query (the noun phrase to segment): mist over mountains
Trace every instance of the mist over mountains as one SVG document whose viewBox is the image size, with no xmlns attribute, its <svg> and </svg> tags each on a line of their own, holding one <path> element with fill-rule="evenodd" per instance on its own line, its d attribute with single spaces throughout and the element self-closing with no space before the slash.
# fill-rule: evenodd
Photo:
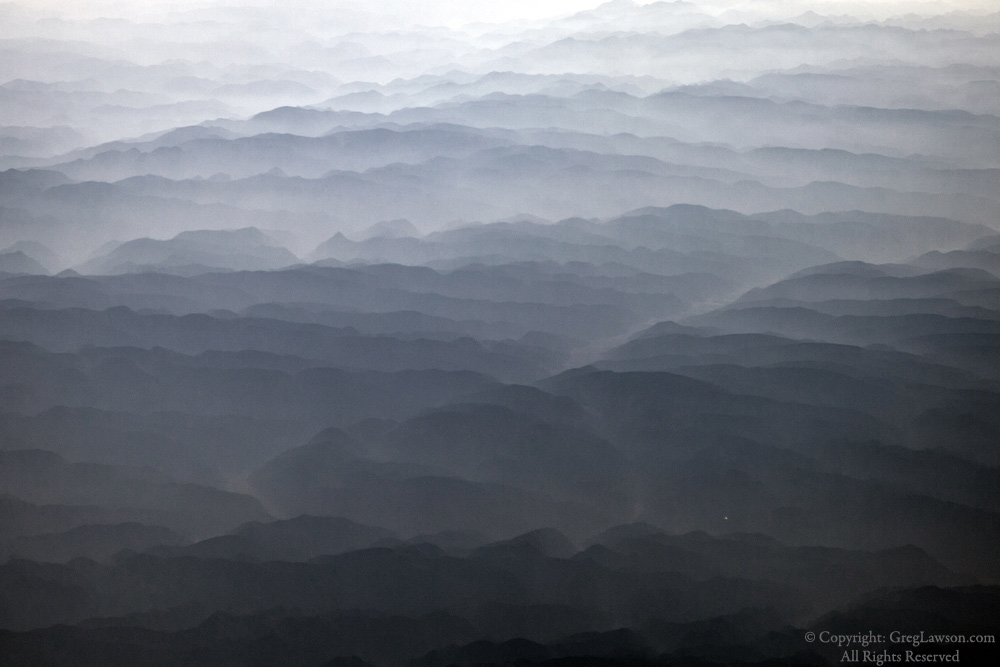
<svg viewBox="0 0 1000 667">
<path fill-rule="evenodd" d="M 4 665 L 228 665 L 394 667 L 569 665 L 830 665 L 843 663 L 845 647 L 812 636 L 896 632 L 996 637 L 1000 573 L 1000 12 L 985 2 L 694 2 L 520 3 L 507 7 L 259 1 L 238 6 L 211 3 L 60 6 L 50 2 L 0 4 L 0 656 Z M 890 656 L 956 654 L 968 665 L 996 657 L 995 642 L 904 644 L 883 639 L 867 648 Z"/>
</svg>

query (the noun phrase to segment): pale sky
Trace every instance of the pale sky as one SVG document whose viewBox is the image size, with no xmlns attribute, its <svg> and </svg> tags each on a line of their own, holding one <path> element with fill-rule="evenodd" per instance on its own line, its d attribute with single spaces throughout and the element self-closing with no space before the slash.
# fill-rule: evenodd
<svg viewBox="0 0 1000 667">
<path fill-rule="evenodd" d="M 347 7 L 354 11 L 370 11 L 408 17 L 426 23 L 464 21 L 506 21 L 516 19 L 530 20 L 568 14 L 602 5 L 604 0 L 507 0 L 503 2 L 477 2 L 466 0 L 266 0 L 14 0 L 13 4 L 67 17 L 91 18 L 100 17 L 117 17 L 135 19 L 160 17 L 168 13 L 215 6 L 272 6 L 285 10 L 297 7 L 306 7 L 333 12 L 339 7 Z M 745 8 L 758 10 L 771 7 L 791 16 L 812 9 L 818 11 L 826 9 L 833 13 L 849 9 L 900 13 L 922 8 L 934 13 L 951 9 L 961 9 L 983 12 L 1000 9 L 994 0 L 689 0 L 707 12 L 714 14 L 730 9 Z M 636 0 L 636 4 L 650 4 L 653 0 Z"/>
<path fill-rule="evenodd" d="M 63 15 L 87 18 L 103 16 L 135 18 L 147 14 L 161 15 L 171 11 L 181 11 L 213 6 L 228 5 L 245 7 L 277 5 L 282 7 L 297 6 L 327 7 L 333 12 L 338 5 L 348 6 L 353 9 L 416 16 L 435 16 L 458 15 L 486 20 L 508 20 L 519 17 L 532 19 L 575 12 L 602 4 L 602 0 L 508 0 L 502 3 L 488 2 L 479 3 L 456 0 L 368 0 L 361 2 L 346 0 L 334 0 L 330 2 L 318 2 L 314 0 L 234 0 L 229 2 L 219 0 L 17 0 L 13 4 Z M 648 4 L 641 1 L 636 4 Z"/>
</svg>

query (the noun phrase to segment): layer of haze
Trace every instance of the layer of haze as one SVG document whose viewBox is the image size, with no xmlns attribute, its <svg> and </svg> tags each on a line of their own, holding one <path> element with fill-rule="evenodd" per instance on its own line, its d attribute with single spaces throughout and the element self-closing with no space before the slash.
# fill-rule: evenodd
<svg viewBox="0 0 1000 667">
<path fill-rule="evenodd" d="M 288 2 L 9 3 L 0 5 L 0 655 L 6 665 L 90 666 L 463 667 L 838 664 L 843 649 L 805 642 L 806 631 L 996 634 L 1000 584 L 1000 15 L 994 2 L 667 2 Z M 962 664 L 986 664 L 995 646 L 960 645 Z"/>
</svg>

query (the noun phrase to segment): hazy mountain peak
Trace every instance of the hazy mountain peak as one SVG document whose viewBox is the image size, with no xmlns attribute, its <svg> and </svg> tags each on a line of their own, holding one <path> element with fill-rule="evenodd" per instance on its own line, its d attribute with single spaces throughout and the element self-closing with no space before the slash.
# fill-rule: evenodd
<svg viewBox="0 0 1000 667">
<path fill-rule="evenodd" d="M 496 542 L 481 548 L 480 551 L 484 553 L 493 553 L 498 551 L 528 547 L 543 555 L 558 558 L 569 558 L 579 551 L 569 538 L 561 532 L 552 528 L 541 528 L 501 542 Z"/>
<path fill-rule="evenodd" d="M 360 240 L 375 238 L 392 238 L 417 237 L 422 235 L 419 229 L 408 220 L 404 219 L 397 219 L 395 220 L 383 221 L 375 224 L 363 231 L 359 237 Z"/>
<path fill-rule="evenodd" d="M 40 274 L 45 274 L 49 272 L 38 262 L 21 250 L 17 250 L 12 252 L 0 252 L 0 272 L 11 273 Z"/>
</svg>

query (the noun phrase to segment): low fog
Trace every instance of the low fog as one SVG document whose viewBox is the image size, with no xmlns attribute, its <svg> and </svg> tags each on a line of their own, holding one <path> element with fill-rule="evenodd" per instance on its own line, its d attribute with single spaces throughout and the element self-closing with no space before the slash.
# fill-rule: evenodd
<svg viewBox="0 0 1000 667">
<path fill-rule="evenodd" d="M 1000 534 L 1000 14 L 990 2 L 531 1 L 488 6 L 454 2 L 33 2 L 0 4 L 0 654 L 5 665 L 251 665 L 323 667 L 831 665 L 854 661 L 952 661 L 976 665 L 996 656 Z M 871 633 L 870 656 L 823 637 Z M 889 639 L 892 632 L 950 635 L 917 645 Z"/>
</svg>

